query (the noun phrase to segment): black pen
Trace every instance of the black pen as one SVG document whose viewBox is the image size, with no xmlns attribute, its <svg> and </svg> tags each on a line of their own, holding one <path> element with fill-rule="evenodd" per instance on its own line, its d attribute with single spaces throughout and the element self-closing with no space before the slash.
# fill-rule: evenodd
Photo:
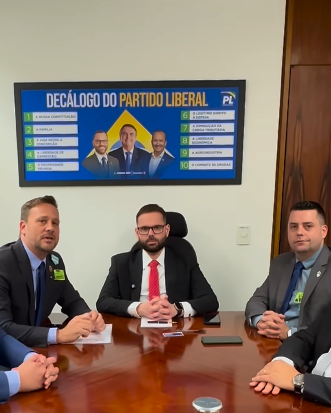
<svg viewBox="0 0 331 413">
<path fill-rule="evenodd" d="M 163 324 L 170 324 L 168 323 L 170 322 L 161 320 L 159 321 L 148 321 L 146 322 L 150 324 L 151 323 L 154 324 L 152 323 Z"/>
</svg>

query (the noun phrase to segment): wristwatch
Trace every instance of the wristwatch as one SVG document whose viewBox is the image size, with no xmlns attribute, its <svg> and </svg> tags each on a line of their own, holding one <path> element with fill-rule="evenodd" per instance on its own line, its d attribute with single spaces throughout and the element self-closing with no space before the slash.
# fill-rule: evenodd
<svg viewBox="0 0 331 413">
<path fill-rule="evenodd" d="M 183 306 L 180 302 L 176 302 L 175 301 L 174 306 L 177 311 L 177 313 L 175 317 L 175 318 L 178 317 L 182 317 L 184 314 L 184 310 Z"/>
<path fill-rule="evenodd" d="M 300 374 L 299 372 L 293 379 L 294 390 L 296 394 L 302 394 L 304 389 L 304 374 Z"/>
</svg>

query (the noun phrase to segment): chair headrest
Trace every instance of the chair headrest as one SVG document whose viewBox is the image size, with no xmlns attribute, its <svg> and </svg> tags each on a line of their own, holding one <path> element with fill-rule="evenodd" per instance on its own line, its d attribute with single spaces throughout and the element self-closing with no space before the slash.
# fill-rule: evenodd
<svg viewBox="0 0 331 413">
<path fill-rule="evenodd" d="M 170 227 L 170 231 L 169 236 L 176 237 L 184 238 L 188 233 L 188 229 L 186 221 L 184 217 L 181 213 L 175 212 L 166 212 L 166 220 L 168 225 L 169 223 Z"/>
</svg>

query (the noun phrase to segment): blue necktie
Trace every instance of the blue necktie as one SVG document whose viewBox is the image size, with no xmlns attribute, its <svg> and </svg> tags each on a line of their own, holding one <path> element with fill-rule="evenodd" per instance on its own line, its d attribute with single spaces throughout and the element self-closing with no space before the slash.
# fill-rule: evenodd
<svg viewBox="0 0 331 413">
<path fill-rule="evenodd" d="M 125 169 L 126 172 L 130 172 L 131 168 L 131 154 L 132 156 L 131 152 L 126 152 Z"/>
<path fill-rule="evenodd" d="M 283 302 L 280 313 L 284 314 L 288 311 L 289 307 L 290 301 L 295 290 L 296 285 L 304 267 L 305 266 L 301 263 L 303 262 L 298 261 L 295 265 L 289 285 Z"/>
<path fill-rule="evenodd" d="M 42 317 L 44 304 L 45 292 L 46 277 L 45 264 L 46 263 L 42 262 L 41 263 L 37 269 L 37 276 L 36 297 L 36 311 L 35 324 L 36 326 L 40 326 L 42 321 Z"/>
<path fill-rule="evenodd" d="M 107 169 L 107 162 L 105 157 L 103 157 L 102 160 L 102 167 L 105 169 Z"/>
</svg>

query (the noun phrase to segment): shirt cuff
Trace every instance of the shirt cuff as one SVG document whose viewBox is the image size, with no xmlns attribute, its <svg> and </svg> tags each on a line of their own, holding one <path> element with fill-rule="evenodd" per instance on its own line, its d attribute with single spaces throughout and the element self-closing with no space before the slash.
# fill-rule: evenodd
<svg viewBox="0 0 331 413">
<path fill-rule="evenodd" d="M 128 314 L 132 316 L 132 317 L 141 318 L 138 314 L 136 310 L 136 308 L 142 303 L 140 302 L 134 302 L 131 304 L 130 305 L 127 310 Z"/>
<path fill-rule="evenodd" d="M 259 315 L 251 317 L 250 322 L 250 326 L 257 327 L 257 323 L 262 319 L 263 315 Z"/>
<path fill-rule="evenodd" d="M 7 377 L 9 385 L 9 393 L 10 397 L 18 393 L 20 388 L 20 377 L 18 372 L 11 370 L 13 371 L 8 371 L 4 372 Z"/>
<path fill-rule="evenodd" d="M 182 306 L 183 306 L 184 312 L 183 317 L 185 318 L 193 316 L 197 313 L 196 312 L 191 305 L 187 302 L 181 302 Z"/>
<path fill-rule="evenodd" d="M 50 328 L 48 333 L 47 340 L 48 345 L 55 344 L 57 344 L 57 338 L 56 340 L 57 332 L 58 328 Z"/>
<path fill-rule="evenodd" d="M 288 358 L 286 357 L 274 357 L 276 358 L 272 359 L 272 363 L 274 361 L 282 361 L 292 366 L 293 368 L 294 366 L 294 362 Z"/>
<path fill-rule="evenodd" d="M 30 351 L 32 352 L 27 353 L 23 360 L 23 362 L 27 361 L 31 356 L 37 354 L 37 353 Z"/>
<path fill-rule="evenodd" d="M 290 328 L 291 332 L 291 336 L 292 335 L 296 332 L 297 332 L 297 327 L 292 327 Z"/>
</svg>

